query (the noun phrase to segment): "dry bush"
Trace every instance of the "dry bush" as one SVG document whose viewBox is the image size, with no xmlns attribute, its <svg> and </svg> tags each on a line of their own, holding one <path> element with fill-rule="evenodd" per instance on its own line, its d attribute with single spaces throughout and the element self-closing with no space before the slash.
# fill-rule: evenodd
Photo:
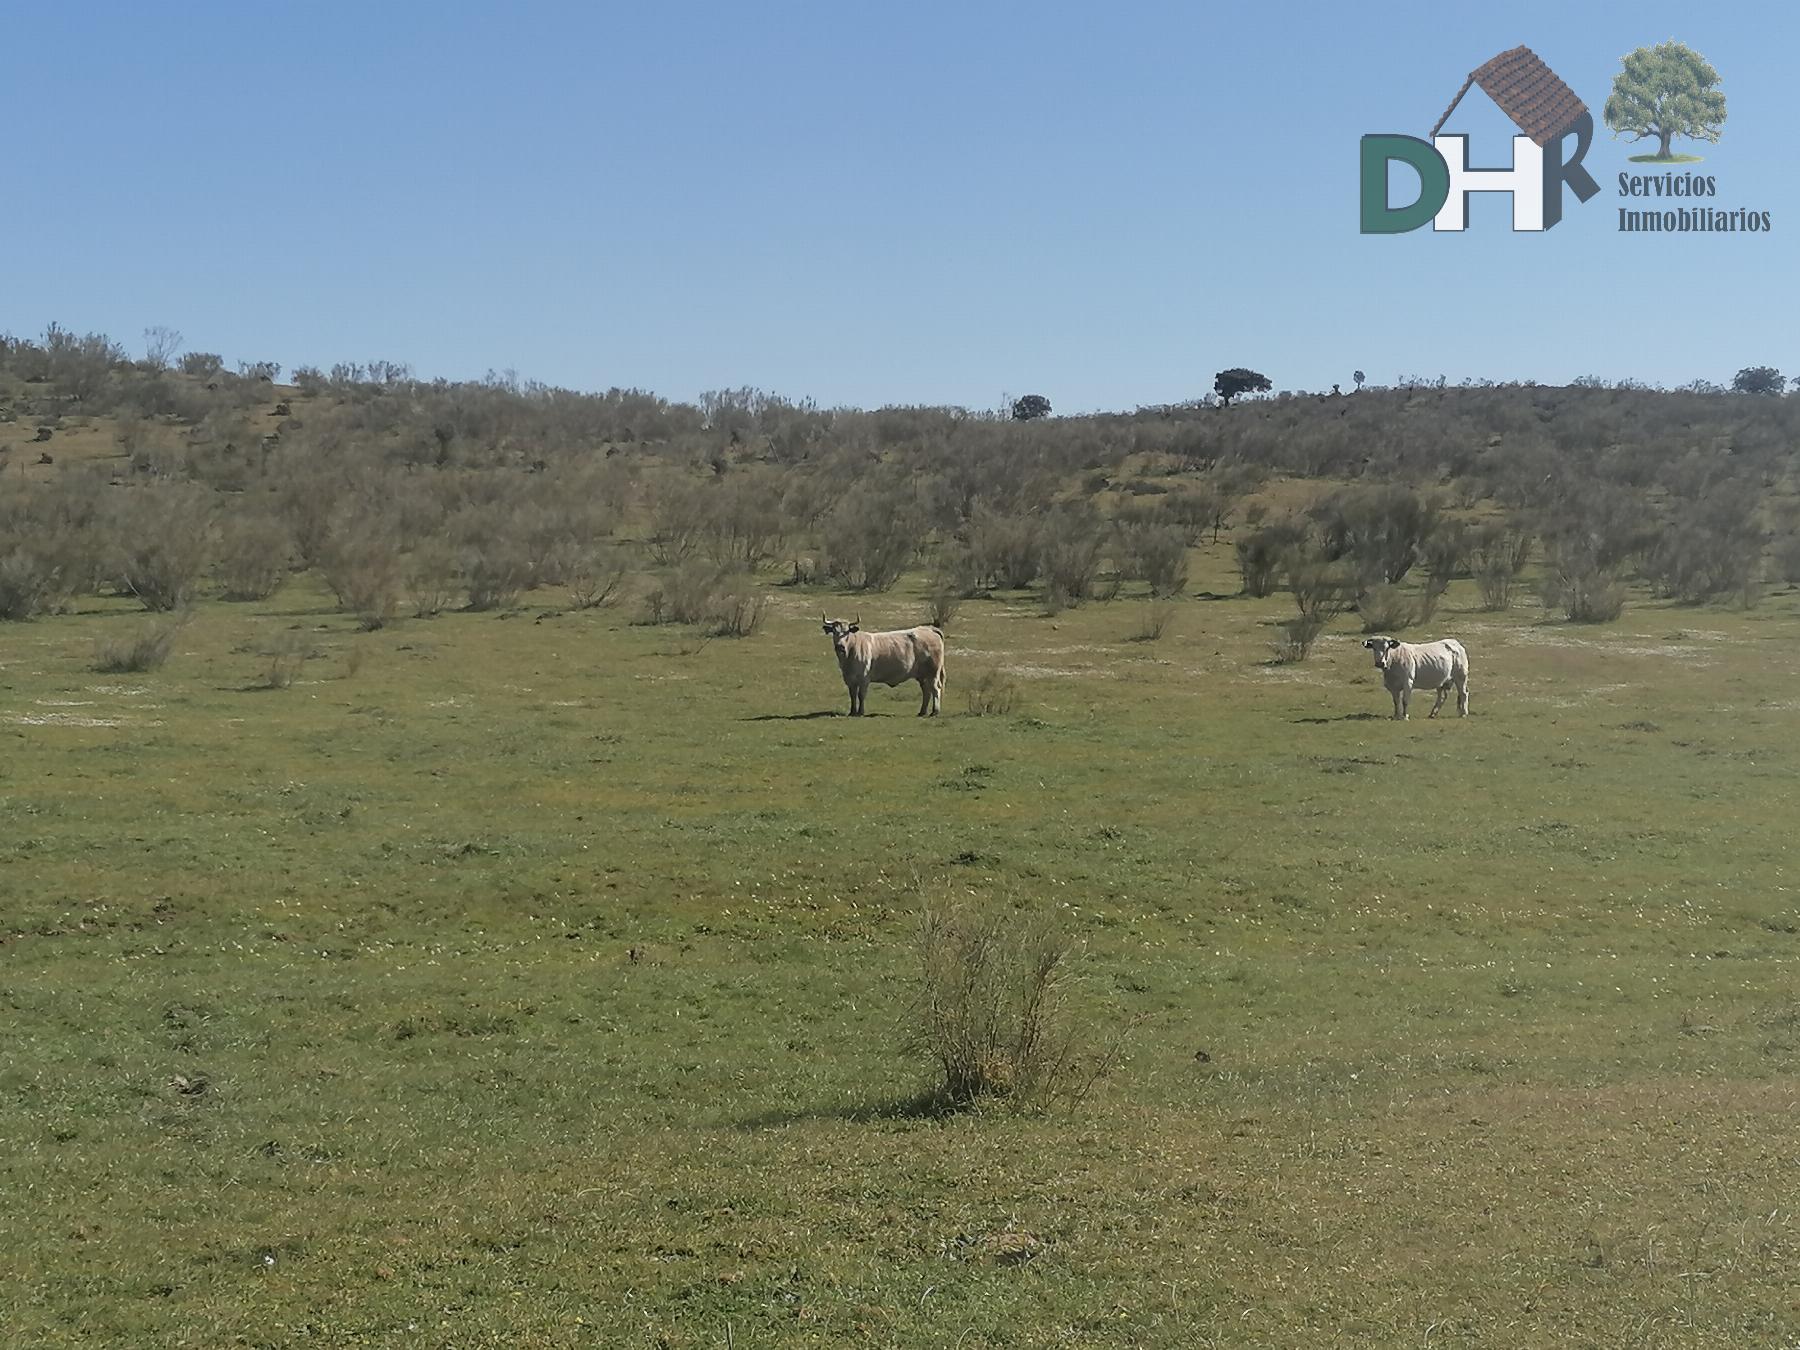
<svg viewBox="0 0 1800 1350">
<path fill-rule="evenodd" d="M 403 567 L 403 586 L 416 618 L 434 617 L 452 606 L 463 592 L 458 572 L 455 551 L 442 539 L 423 541 L 406 556 Z"/>
<path fill-rule="evenodd" d="M 711 632 L 718 637 L 750 637 L 761 628 L 770 598 L 749 575 L 740 575 L 723 581 L 713 601 Z"/>
<path fill-rule="evenodd" d="M 37 544 L 17 540 L 8 547 L 0 545 L 0 619 L 22 621 L 53 610 L 68 596 L 66 571 L 51 551 Z"/>
<path fill-rule="evenodd" d="M 942 631 L 947 629 L 953 621 L 963 602 L 963 598 L 957 590 L 950 586 L 942 584 L 934 584 L 928 594 L 928 622 Z"/>
<path fill-rule="evenodd" d="M 1626 589 L 1616 573 L 1600 566 L 1583 549 L 1570 548 L 1553 551 L 1547 562 L 1542 598 L 1547 608 L 1561 608 L 1569 622 L 1604 623 L 1619 619 L 1626 601 Z"/>
<path fill-rule="evenodd" d="M 711 500 L 705 485 L 684 478 L 662 482 L 653 494 L 650 502 L 651 532 L 649 543 L 652 559 L 665 566 L 678 566 L 689 560 L 701 547 L 709 528 Z"/>
<path fill-rule="evenodd" d="M 1176 594 L 1186 588 L 1189 578 L 1188 533 L 1179 527 L 1140 524 L 1123 527 L 1119 537 L 1120 571 L 1122 576 L 1146 581 L 1153 596 L 1162 597 Z"/>
<path fill-rule="evenodd" d="M 754 474 L 737 474 L 712 488 L 703 530 L 705 551 L 719 566 L 734 566 L 753 571 L 777 557 L 782 550 L 787 529 L 783 498 L 776 479 Z"/>
<path fill-rule="evenodd" d="M 1783 581 L 1790 584 L 1800 584 L 1800 532 L 1787 536 L 1778 543 L 1775 549 L 1775 560 L 1777 569 Z"/>
<path fill-rule="evenodd" d="M 1309 658 L 1317 639 L 1323 631 L 1326 623 L 1318 617 L 1302 614 L 1280 624 L 1283 640 L 1270 644 L 1277 664 L 1301 663 Z"/>
<path fill-rule="evenodd" d="M 1423 618 L 1412 601 L 1399 587 L 1384 583 L 1368 588 L 1358 600 L 1357 607 L 1364 633 L 1388 633 L 1402 631 Z"/>
<path fill-rule="evenodd" d="M 1430 540 L 1442 529 L 1441 505 L 1401 484 L 1350 488 L 1328 495 L 1312 507 L 1325 558 L 1346 560 L 1367 584 L 1398 583 L 1425 554 Z"/>
<path fill-rule="evenodd" d="M 630 574 L 630 556 L 621 549 L 606 550 L 598 546 L 566 541 L 553 564 L 569 594 L 571 603 L 575 609 L 590 609 L 610 605 L 619 598 Z"/>
<path fill-rule="evenodd" d="M 1286 570 L 1288 587 L 1301 617 L 1316 624 L 1321 629 L 1352 606 L 1357 591 L 1352 575 L 1341 565 L 1298 556 L 1290 557 Z"/>
<path fill-rule="evenodd" d="M 650 624 L 676 623 L 695 624 L 706 622 L 715 618 L 725 577 L 718 568 L 694 558 L 656 584 L 645 594 L 643 622 Z"/>
<path fill-rule="evenodd" d="M 287 525 L 289 535 L 303 569 L 319 566 L 324 560 L 333 530 L 334 516 L 345 490 L 339 477 L 321 470 L 309 469 L 293 473 L 280 481 L 277 491 L 278 508 Z"/>
<path fill-rule="evenodd" d="M 960 1108 L 993 1099 L 1028 1108 L 1078 1103 L 1112 1064 L 1113 1054 L 1094 1051 L 1074 1001 L 1076 945 L 1069 935 L 1047 917 L 1007 907 L 928 902 L 921 919 L 918 942 L 919 989 L 904 1042 L 905 1050 L 930 1062 L 936 1075 L 933 1096 L 946 1107 Z"/>
<path fill-rule="evenodd" d="M 1304 544 L 1305 532 L 1299 522 L 1284 520 L 1259 527 L 1234 543 L 1234 553 L 1245 593 L 1254 598 L 1265 598 L 1273 594 L 1282 571 L 1290 558 Z"/>
<path fill-rule="evenodd" d="M 1022 589 L 1031 585 L 1039 576 L 1043 562 L 1045 534 L 1041 521 L 1030 517 L 1008 517 L 983 509 L 970 518 L 964 532 L 971 573 L 983 588 Z"/>
<path fill-rule="evenodd" d="M 290 562 L 291 540 L 283 523 L 271 517 L 250 516 L 226 521 L 220 532 L 217 563 L 222 598 L 229 601 L 260 601 L 272 595 L 285 580 Z"/>
<path fill-rule="evenodd" d="M 186 613 L 170 621 L 146 624 L 127 637 L 103 639 L 97 643 L 93 671 L 103 674 L 141 673 L 159 669 L 165 664 L 179 635 L 191 619 L 191 613 Z"/>
<path fill-rule="evenodd" d="M 352 508 L 338 515 L 320 561 L 321 570 L 341 609 L 355 615 L 365 630 L 378 629 L 394 619 L 405 591 L 405 568 L 396 524 L 391 517 L 366 508 Z"/>
<path fill-rule="evenodd" d="M 1021 690 L 1017 681 L 1000 670 L 987 670 L 965 687 L 966 712 L 971 716 L 1005 716 L 1015 711 L 1021 702 Z"/>
<path fill-rule="evenodd" d="M 456 547 L 460 573 L 468 596 L 468 608 L 477 612 L 509 608 L 517 602 L 521 594 L 535 585 L 538 571 L 534 550 L 547 546 L 542 535 L 533 539 L 532 512 L 508 512 L 491 505 L 467 507 L 452 524 L 450 533 Z"/>
<path fill-rule="evenodd" d="M 151 611 L 172 611 L 189 605 L 212 562 L 214 493 L 186 483 L 130 488 L 115 501 L 109 524 L 113 539 L 114 569 L 120 586 Z"/>
<path fill-rule="evenodd" d="M 1047 520 L 1042 558 L 1042 570 L 1046 584 L 1047 608 L 1053 613 L 1068 605 L 1076 605 L 1094 597 L 1105 551 L 1106 537 L 1097 518 L 1091 514 L 1070 511 Z"/>
<path fill-rule="evenodd" d="M 1693 604 L 1731 595 L 1746 608 L 1752 607 L 1759 594 L 1758 577 L 1767 540 L 1761 523 L 1762 493 L 1758 485 L 1742 480 L 1726 480 L 1708 485 L 1695 500 L 1682 502 L 1645 556 L 1642 570 L 1659 594 Z"/>
<path fill-rule="evenodd" d="M 1470 569 L 1478 588 L 1484 609 L 1493 612 L 1509 610 L 1513 602 L 1516 583 L 1530 559 L 1535 541 L 1530 533 L 1494 521 L 1476 531 L 1469 546 Z"/>
<path fill-rule="evenodd" d="M 910 489 L 875 486 L 856 490 L 845 496 L 824 520 L 821 537 L 824 575 L 853 590 L 885 591 L 894 585 L 917 552 L 922 532 L 921 513 Z"/>
<path fill-rule="evenodd" d="M 268 649 L 265 654 L 267 660 L 262 679 L 262 687 L 273 690 L 287 689 L 296 683 L 307 661 L 312 655 L 311 644 L 303 634 L 288 632 L 279 637 Z"/>
<path fill-rule="evenodd" d="M 1179 609 L 1173 601 L 1161 600 L 1152 603 L 1147 609 L 1139 626 L 1131 636 L 1131 640 L 1143 642 L 1158 641 L 1166 634 Z"/>
</svg>

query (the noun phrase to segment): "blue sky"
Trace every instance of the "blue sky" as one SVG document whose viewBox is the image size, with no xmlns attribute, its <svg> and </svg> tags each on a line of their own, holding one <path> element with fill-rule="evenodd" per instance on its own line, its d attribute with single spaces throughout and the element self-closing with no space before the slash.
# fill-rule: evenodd
<svg viewBox="0 0 1800 1350">
<path fill-rule="evenodd" d="M 1800 210 L 1787 117 L 1800 15 L 1782 6 L 1724 13 L 1671 4 L 1450 6 L 937 4 L 414 4 L 32 5 L 8 13 L 11 204 L 0 329 L 34 336 L 52 319 L 138 346 L 146 325 L 175 326 L 193 347 L 292 366 L 381 357 L 454 379 L 499 369 L 575 388 L 637 386 L 678 398 L 745 383 L 830 405 L 928 402 L 993 407 L 1003 393 L 1044 392 L 1061 412 L 1197 397 L 1219 367 L 1248 364 L 1293 389 L 1417 374 L 1565 381 L 1586 374 L 1678 383 L 1766 363 L 1800 374 L 1794 343 Z M 1722 142 L 1700 147 L 1720 205 L 1770 211 L 1769 236 L 1621 236 L 1616 178 L 1629 150 L 1601 127 L 1587 161 L 1602 194 L 1542 235 L 1512 234 L 1504 199 L 1478 199 L 1465 235 L 1360 236 L 1357 224 L 1357 145 L 1363 132 L 1427 133 L 1470 69 L 1510 46 L 1529 44 L 1598 114 L 1624 52 L 1675 36 L 1718 67 L 1730 109 Z M 1504 156 L 1511 126 L 1474 90 L 1454 121 L 1485 164 Z"/>
</svg>

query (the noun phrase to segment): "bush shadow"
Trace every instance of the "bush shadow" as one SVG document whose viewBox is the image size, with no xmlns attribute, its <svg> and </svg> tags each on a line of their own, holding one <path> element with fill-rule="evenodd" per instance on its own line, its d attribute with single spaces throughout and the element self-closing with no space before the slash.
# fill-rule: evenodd
<svg viewBox="0 0 1800 1350">
<path fill-rule="evenodd" d="M 791 1125 L 835 1120 L 858 1124 L 947 1119 L 973 1109 L 975 1103 L 956 1100 L 940 1088 L 928 1087 L 900 1099 L 815 1107 L 795 1106 L 758 1112 L 732 1122 L 739 1129 L 750 1131 L 779 1128 Z"/>
</svg>

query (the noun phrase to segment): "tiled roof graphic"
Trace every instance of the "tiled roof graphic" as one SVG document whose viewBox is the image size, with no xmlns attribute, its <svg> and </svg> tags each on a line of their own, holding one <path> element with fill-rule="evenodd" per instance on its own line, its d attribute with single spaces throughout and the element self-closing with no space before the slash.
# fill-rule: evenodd
<svg viewBox="0 0 1800 1350">
<path fill-rule="evenodd" d="M 1435 138 L 1472 83 L 1477 85 L 1518 126 L 1521 132 L 1541 147 L 1562 134 L 1588 109 L 1578 96 L 1527 47 L 1520 46 L 1500 54 L 1473 71 L 1434 128 L 1432 134 Z"/>
</svg>

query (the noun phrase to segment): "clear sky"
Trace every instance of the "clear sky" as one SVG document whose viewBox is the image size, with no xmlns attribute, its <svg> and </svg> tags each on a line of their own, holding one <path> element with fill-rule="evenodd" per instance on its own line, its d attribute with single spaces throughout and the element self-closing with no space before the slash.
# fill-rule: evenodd
<svg viewBox="0 0 1800 1350">
<path fill-rule="evenodd" d="M 8 6 L 8 177 L 0 329 L 32 337 L 50 320 L 140 346 L 146 325 L 177 327 L 192 347 L 292 366 L 381 357 L 454 379 L 498 369 L 582 389 L 637 385 L 677 399 L 743 383 L 831 405 L 930 402 L 995 407 L 1002 393 L 1044 392 L 1061 412 L 1197 397 L 1221 366 L 1248 364 L 1293 389 L 1415 374 L 1565 381 L 1586 374 L 1678 383 L 1765 363 L 1799 374 L 1800 206 L 1788 113 L 1800 12 L 1786 6 L 1333 4 L 644 3 L 66 4 Z M 1527 43 L 1599 114 L 1624 52 L 1675 37 L 1718 67 L 1730 107 L 1722 143 L 1699 147 L 1722 206 L 1770 211 L 1770 235 L 1622 236 L 1616 178 L 1629 150 L 1601 127 L 1587 161 L 1603 192 L 1546 234 L 1512 234 L 1505 199 L 1478 199 L 1466 234 L 1359 235 L 1356 150 L 1363 132 L 1427 133 L 1469 71 L 1503 49 Z M 1503 159 L 1512 127 L 1474 90 L 1455 119 L 1483 163 Z"/>
</svg>

